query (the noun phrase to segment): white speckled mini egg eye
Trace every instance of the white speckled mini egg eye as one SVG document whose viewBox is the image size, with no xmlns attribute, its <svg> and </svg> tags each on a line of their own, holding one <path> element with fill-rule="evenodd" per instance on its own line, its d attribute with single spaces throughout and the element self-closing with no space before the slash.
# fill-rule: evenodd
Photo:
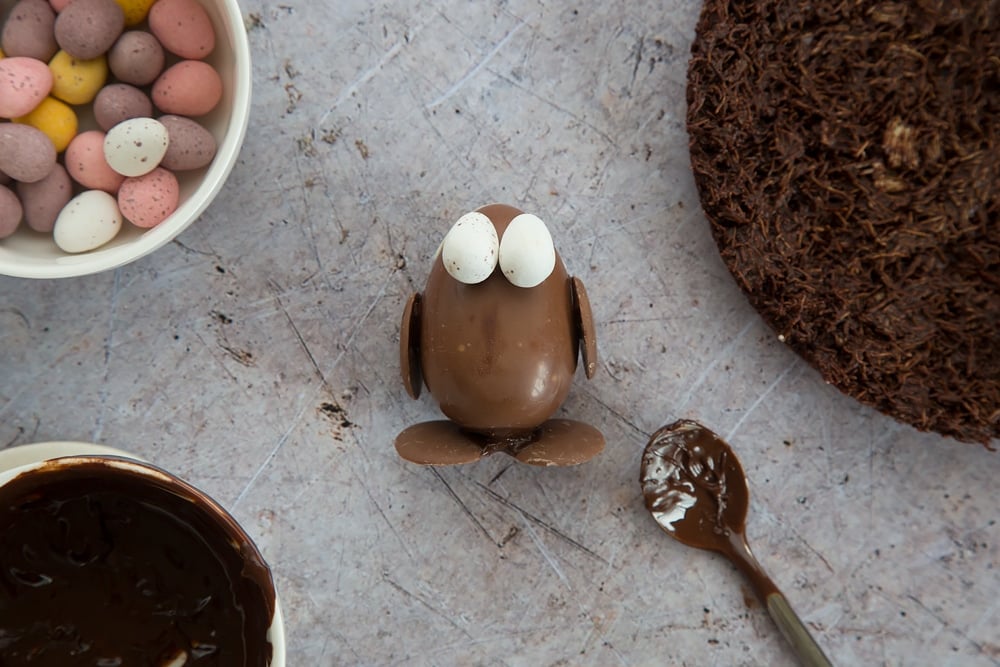
<svg viewBox="0 0 1000 667">
<path fill-rule="evenodd" d="M 518 287 L 529 288 L 539 285 L 552 273 L 555 265 L 555 252 L 552 238 L 543 221 L 533 214 L 520 214 L 513 219 L 505 231 L 499 247 L 499 264 L 503 273 L 511 283 Z"/>
<path fill-rule="evenodd" d="M 107 133 L 104 142 L 104 152 L 107 163 L 117 172 L 127 177 L 136 177 L 149 173 L 158 166 L 166 152 L 169 143 L 168 132 L 163 124 L 153 118 L 132 118 L 113 126 Z"/>
<path fill-rule="evenodd" d="M 454 225 L 443 240 L 441 250 L 442 259 L 445 269 L 454 279 L 466 284 L 475 284 L 486 280 L 497 266 L 499 243 L 495 227 L 487 216 L 478 212 L 471 212 L 462 216 Z"/>
<path fill-rule="evenodd" d="M 55 244 L 65 252 L 74 253 L 84 252 L 100 247 L 115 237 L 122 227 L 123 219 L 114 196 L 100 190 L 88 190 L 71 199 L 59 214 L 55 222 L 53 231 Z"/>
</svg>

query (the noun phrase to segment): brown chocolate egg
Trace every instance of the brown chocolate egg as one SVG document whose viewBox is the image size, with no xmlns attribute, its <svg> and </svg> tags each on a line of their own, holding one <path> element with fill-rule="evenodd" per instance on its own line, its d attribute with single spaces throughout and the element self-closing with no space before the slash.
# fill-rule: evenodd
<svg viewBox="0 0 1000 667">
<path fill-rule="evenodd" d="M 492 204 L 462 217 L 447 235 L 435 257 L 424 292 L 411 297 L 404 312 L 400 342 L 402 374 L 407 391 L 416 399 L 424 383 L 450 421 L 429 422 L 405 429 L 395 440 L 400 456 L 416 463 L 441 465 L 470 462 L 499 450 L 535 465 L 569 465 L 589 460 L 603 449 L 604 438 L 595 428 L 577 421 L 550 419 L 568 395 L 582 347 L 585 374 L 590 378 L 596 370 L 596 343 L 590 306 L 582 281 L 569 275 L 541 220 L 507 205 Z"/>
</svg>

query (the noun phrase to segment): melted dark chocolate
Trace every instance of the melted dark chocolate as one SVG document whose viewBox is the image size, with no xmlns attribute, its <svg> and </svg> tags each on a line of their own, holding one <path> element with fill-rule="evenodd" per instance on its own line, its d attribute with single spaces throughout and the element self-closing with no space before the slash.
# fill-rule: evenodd
<svg viewBox="0 0 1000 667">
<path fill-rule="evenodd" d="M 266 667 L 272 657 L 267 634 L 274 612 L 275 594 L 269 571 L 259 553 L 235 522 L 207 497 L 182 482 L 170 487 L 97 460 L 69 466 L 52 465 L 18 476 L 0 489 L 0 665 L 50 667 L 73 665 L 165 667 L 169 665 Z"/>
</svg>

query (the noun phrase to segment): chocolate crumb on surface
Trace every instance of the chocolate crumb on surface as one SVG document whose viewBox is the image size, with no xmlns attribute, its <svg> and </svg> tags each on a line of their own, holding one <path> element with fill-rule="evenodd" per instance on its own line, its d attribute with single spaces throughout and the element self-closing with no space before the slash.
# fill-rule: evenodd
<svg viewBox="0 0 1000 667">
<path fill-rule="evenodd" d="M 780 336 L 842 391 L 916 428 L 987 445 L 1000 431 L 1000 0 L 886 2 L 872 3 L 706 0 L 692 49 L 687 92 L 691 158 L 701 199 L 722 257 L 750 301 Z"/>
</svg>

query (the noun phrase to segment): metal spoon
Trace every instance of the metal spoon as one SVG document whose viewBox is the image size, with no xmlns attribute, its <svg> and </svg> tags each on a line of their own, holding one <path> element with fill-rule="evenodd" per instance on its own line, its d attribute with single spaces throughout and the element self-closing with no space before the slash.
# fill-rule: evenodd
<svg viewBox="0 0 1000 667">
<path fill-rule="evenodd" d="M 749 503 L 747 480 L 739 461 L 728 445 L 713 432 L 694 421 L 681 420 L 662 428 L 652 435 L 643 455 L 640 476 L 646 506 L 662 529 L 672 537 L 689 546 L 718 552 L 730 559 L 747 578 L 774 621 L 806 667 L 832 667 L 830 662 L 778 588 L 751 553 L 745 535 L 745 526 Z"/>
</svg>

